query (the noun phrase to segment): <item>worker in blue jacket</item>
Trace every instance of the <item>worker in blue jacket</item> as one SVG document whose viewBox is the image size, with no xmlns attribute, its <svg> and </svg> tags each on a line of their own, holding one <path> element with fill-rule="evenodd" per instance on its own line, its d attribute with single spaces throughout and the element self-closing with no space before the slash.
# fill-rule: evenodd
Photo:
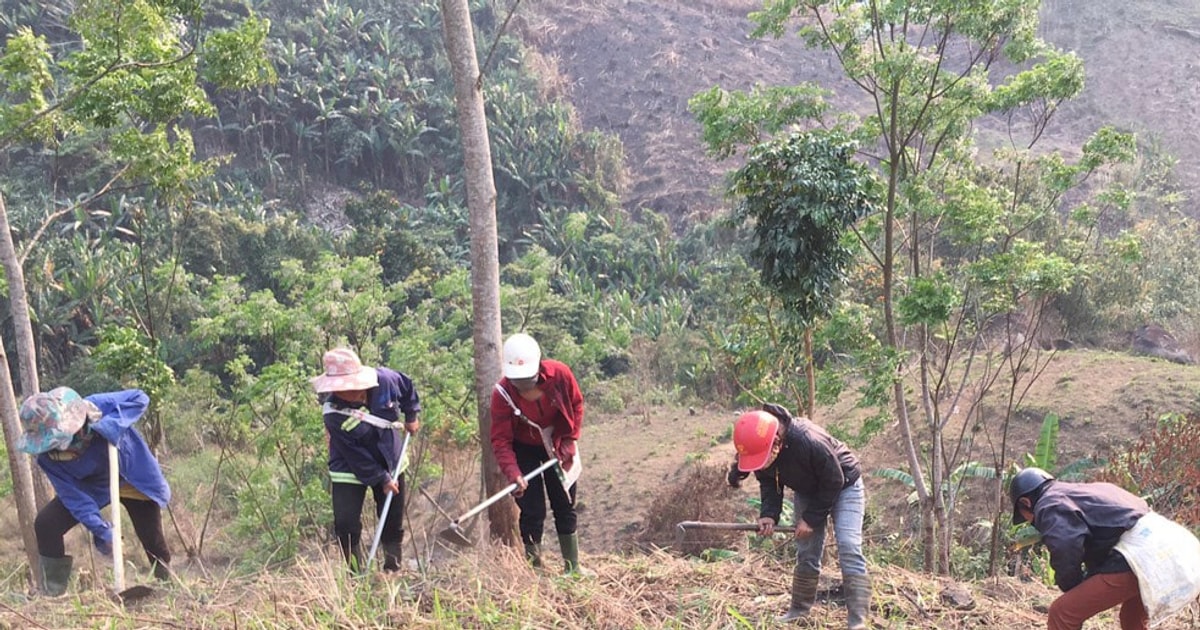
<svg viewBox="0 0 1200 630">
<path fill-rule="evenodd" d="M 23 430 L 17 445 L 23 452 L 33 455 L 53 486 L 57 496 L 41 508 L 34 522 L 45 594 L 55 596 L 65 593 L 72 570 L 72 557 L 65 554 L 64 535 L 80 522 L 91 532 L 96 550 L 107 556 L 112 555 L 112 525 L 101 516 L 101 509 L 110 503 L 108 444 L 117 445 L 121 503 L 125 508 L 157 578 L 169 580 L 171 555 L 164 536 L 161 511 L 170 501 L 170 490 L 158 462 L 133 424 L 142 417 L 149 404 L 149 398 L 144 392 L 134 389 L 82 397 L 70 387 L 59 387 L 48 392 L 35 394 L 21 403 L 20 418 Z"/>
<path fill-rule="evenodd" d="M 315 391 L 326 397 L 323 418 L 329 439 L 329 465 L 335 534 L 344 558 L 354 571 L 366 570 L 361 549 L 362 509 L 368 487 L 372 491 L 378 517 L 384 521 L 379 543 L 384 555 L 383 569 L 388 572 L 400 571 L 405 495 L 404 465 L 399 468 L 402 438 L 395 424 L 403 417 L 403 430 L 415 435 L 419 428 L 418 413 L 421 409 L 419 397 L 413 382 L 407 375 L 388 368 L 364 366 L 355 352 L 347 348 L 335 348 L 325 353 L 323 360 L 325 373 L 311 380 Z M 351 410 L 361 410 L 374 417 L 364 420 L 351 414 Z M 394 495 L 390 504 L 385 500 L 388 494 Z M 387 514 L 382 514 L 385 502 L 388 506 Z"/>
</svg>

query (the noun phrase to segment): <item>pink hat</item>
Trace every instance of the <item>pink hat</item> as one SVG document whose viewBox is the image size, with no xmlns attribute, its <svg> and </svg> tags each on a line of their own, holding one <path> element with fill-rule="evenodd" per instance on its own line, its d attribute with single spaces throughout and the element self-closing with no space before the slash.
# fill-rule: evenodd
<svg viewBox="0 0 1200 630">
<path fill-rule="evenodd" d="M 374 367 L 364 367 L 356 352 L 347 348 L 336 348 L 326 352 L 323 357 L 325 371 L 323 375 L 311 379 L 314 388 L 317 393 L 366 390 L 378 386 L 378 376 Z"/>
</svg>

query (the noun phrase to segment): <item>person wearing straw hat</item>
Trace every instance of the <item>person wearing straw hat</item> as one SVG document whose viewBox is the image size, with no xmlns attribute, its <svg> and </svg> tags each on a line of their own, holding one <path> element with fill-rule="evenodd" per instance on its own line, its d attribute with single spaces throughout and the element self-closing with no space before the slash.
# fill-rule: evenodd
<svg viewBox="0 0 1200 630">
<path fill-rule="evenodd" d="M 591 574 L 580 566 L 575 502 L 577 484 L 563 484 L 572 467 L 578 466 L 576 442 L 580 438 L 584 411 L 583 395 L 570 368 L 562 362 L 542 357 L 540 346 L 530 335 L 519 333 L 508 337 L 503 346 L 503 376 L 494 389 L 490 409 L 492 423 L 490 437 L 497 463 L 503 475 L 518 486 L 513 493 L 519 508 L 519 529 L 528 561 L 535 566 L 542 566 L 541 552 L 547 497 L 554 516 L 556 530 L 567 574 Z M 558 458 L 565 475 L 543 474 L 527 482 L 523 477 L 553 457 Z"/>
<path fill-rule="evenodd" d="M 781 406 L 767 403 L 763 408 L 742 414 L 734 424 L 733 440 L 737 451 L 737 458 L 728 479 L 733 486 L 752 471 L 759 481 L 761 501 L 759 535 L 770 536 L 781 515 L 785 487 L 794 491 L 795 532 L 797 560 L 794 568 L 790 607 L 779 621 L 791 621 L 810 616 L 816 598 L 827 522 L 832 518 L 846 597 L 848 630 L 865 630 L 870 602 L 871 588 L 862 546 L 862 525 L 865 506 L 865 493 L 858 458 L 846 445 L 806 418 L 793 416 Z"/>
<path fill-rule="evenodd" d="M 66 592 L 74 560 L 65 553 L 64 535 L 80 522 L 91 532 L 96 549 L 105 556 L 111 556 L 113 548 L 112 525 L 101 516 L 101 509 L 111 503 L 108 444 L 117 446 L 120 501 L 127 512 L 157 579 L 169 580 L 171 555 L 164 534 L 161 511 L 171 499 L 170 489 L 157 460 L 133 425 L 148 408 L 149 398 L 143 391 L 134 389 L 81 397 L 74 389 L 59 387 L 46 392 L 32 395 L 22 403 L 19 414 L 23 432 L 18 438 L 17 449 L 34 456 L 54 488 L 56 496 L 39 510 L 34 523 L 44 593 L 55 597 Z"/>
<path fill-rule="evenodd" d="M 334 348 L 323 355 L 324 373 L 311 381 L 316 392 L 325 398 L 323 418 L 329 440 L 329 466 L 335 535 L 344 558 L 353 571 L 366 571 L 361 546 L 362 521 L 361 514 L 367 488 L 372 490 L 378 518 L 383 519 L 383 528 L 379 541 L 384 553 L 383 569 L 387 572 L 400 571 L 405 496 L 404 463 L 399 462 L 402 440 L 394 426 L 403 416 L 403 430 L 414 435 L 419 429 L 420 400 L 412 379 L 400 372 L 384 367 L 364 366 L 356 353 L 349 348 Z M 375 418 L 374 422 L 360 414 L 352 415 L 351 410 L 360 410 Z M 385 504 L 389 511 L 383 514 Z"/>
</svg>

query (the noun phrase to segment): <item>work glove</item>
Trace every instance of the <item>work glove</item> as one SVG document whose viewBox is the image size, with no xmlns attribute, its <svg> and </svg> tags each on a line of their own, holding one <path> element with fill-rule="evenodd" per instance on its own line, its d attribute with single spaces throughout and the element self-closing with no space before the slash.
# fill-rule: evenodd
<svg viewBox="0 0 1200 630">
<path fill-rule="evenodd" d="M 103 535 L 98 534 L 94 535 L 94 546 L 99 553 L 106 558 L 111 558 L 113 553 L 112 538 L 111 530 L 106 530 Z"/>
<path fill-rule="evenodd" d="M 734 488 L 739 488 L 742 480 L 749 476 L 749 473 L 743 472 L 739 470 L 737 461 L 736 460 L 730 464 L 726 479 L 729 485 Z"/>
<path fill-rule="evenodd" d="M 775 403 L 764 403 L 761 409 L 776 417 L 785 426 L 789 426 L 794 418 L 787 409 L 780 405 Z"/>
</svg>

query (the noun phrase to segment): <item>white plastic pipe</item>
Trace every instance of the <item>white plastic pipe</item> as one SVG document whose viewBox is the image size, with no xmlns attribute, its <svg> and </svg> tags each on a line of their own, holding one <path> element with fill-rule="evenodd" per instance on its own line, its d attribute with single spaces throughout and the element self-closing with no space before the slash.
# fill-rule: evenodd
<svg viewBox="0 0 1200 630">
<path fill-rule="evenodd" d="M 108 449 L 109 469 L 110 505 L 112 524 L 112 547 L 114 584 L 116 592 L 121 593 L 124 589 L 124 575 L 123 552 L 121 530 L 120 481 L 118 451 L 116 446 L 110 443 Z"/>
</svg>

